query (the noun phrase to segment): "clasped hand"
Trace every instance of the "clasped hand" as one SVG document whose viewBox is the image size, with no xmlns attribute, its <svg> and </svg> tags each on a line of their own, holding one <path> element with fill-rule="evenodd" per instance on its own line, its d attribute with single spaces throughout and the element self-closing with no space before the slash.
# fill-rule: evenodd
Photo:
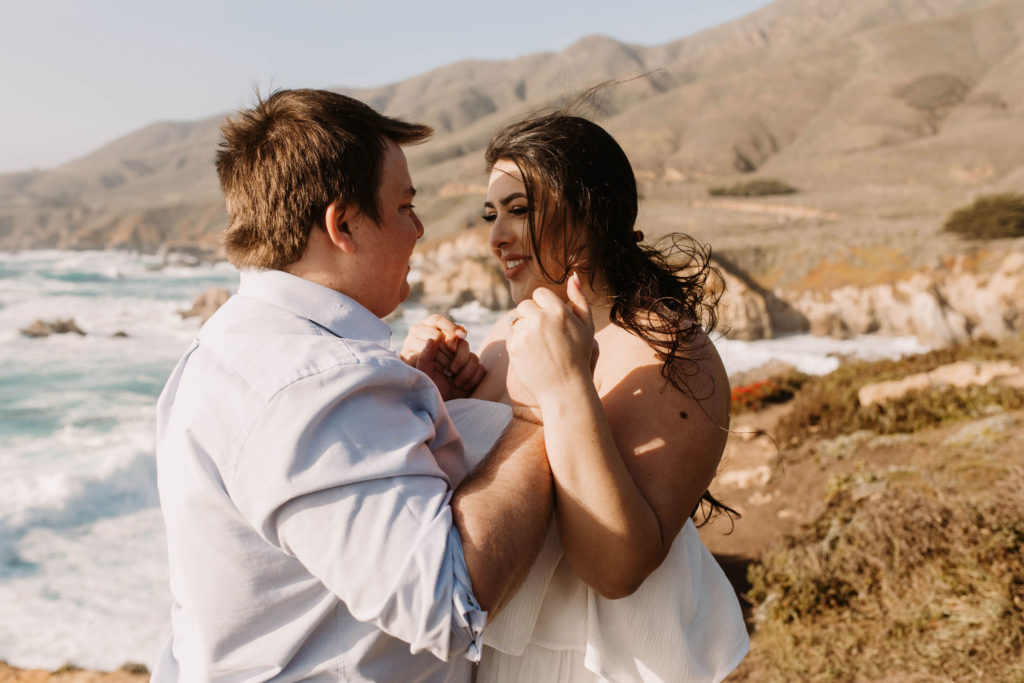
<svg viewBox="0 0 1024 683">
<path fill-rule="evenodd" d="M 465 328 L 438 314 L 431 314 L 411 328 L 399 354 L 403 361 L 428 375 L 438 388 L 444 400 L 468 397 L 484 377 L 486 372 L 477 355 L 470 351 Z"/>
<path fill-rule="evenodd" d="M 506 378 L 507 388 L 506 397 L 539 421 L 539 410 L 546 398 L 566 398 L 568 392 L 585 387 L 591 378 L 598 355 L 590 306 L 581 289 L 578 276 L 573 274 L 567 287 L 568 303 L 546 288 L 535 289 L 531 299 L 524 300 L 516 308 L 506 342 L 511 372 Z M 477 356 L 470 351 L 464 328 L 441 315 L 434 314 L 425 318 L 410 329 L 400 352 L 402 360 L 428 375 L 438 388 L 444 400 L 469 397 L 487 372 Z"/>
<path fill-rule="evenodd" d="M 597 359 L 597 348 L 594 338 L 595 327 L 589 303 L 582 292 L 578 277 L 574 272 L 567 286 L 568 303 L 546 288 L 536 288 L 531 299 L 524 300 L 518 306 L 507 345 L 511 369 L 517 379 L 533 396 L 541 410 L 549 400 L 567 399 L 567 392 L 585 388 L 588 383 L 592 383 L 592 372 Z"/>
</svg>

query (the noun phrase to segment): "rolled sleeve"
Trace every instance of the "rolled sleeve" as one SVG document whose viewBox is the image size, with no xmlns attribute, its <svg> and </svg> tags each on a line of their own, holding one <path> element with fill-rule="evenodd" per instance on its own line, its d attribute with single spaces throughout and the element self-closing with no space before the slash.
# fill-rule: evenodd
<svg viewBox="0 0 1024 683">
<path fill-rule="evenodd" d="M 482 609 L 471 589 L 471 582 L 466 564 L 458 531 L 453 526 L 452 533 L 453 542 L 448 546 L 455 579 L 453 594 L 452 634 L 455 642 L 451 643 L 450 652 L 465 652 L 464 656 L 472 662 L 479 662 L 482 653 L 483 631 L 487 621 L 487 612 Z"/>
<path fill-rule="evenodd" d="M 291 556 L 344 603 L 352 616 L 410 644 L 410 652 L 428 651 L 444 661 L 459 654 L 478 661 L 486 616 L 475 597 L 449 504 L 454 486 L 451 463 L 463 460 L 459 439 L 432 384 L 401 368 L 356 364 L 323 371 L 298 380 L 276 394 L 258 417 L 233 466 L 229 487 L 240 512 L 265 540 Z"/>
</svg>

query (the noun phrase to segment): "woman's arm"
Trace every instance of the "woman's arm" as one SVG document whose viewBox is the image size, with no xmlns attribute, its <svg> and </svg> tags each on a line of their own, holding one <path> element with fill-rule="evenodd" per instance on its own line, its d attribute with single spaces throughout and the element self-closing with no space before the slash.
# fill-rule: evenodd
<svg viewBox="0 0 1024 683">
<path fill-rule="evenodd" d="M 560 537 L 568 558 L 577 575 L 608 598 L 630 595 L 663 561 L 680 529 L 712 480 L 727 436 L 705 413 L 706 408 L 685 397 L 662 378 L 658 364 L 635 369 L 600 400 L 593 389 L 582 391 L 580 402 L 555 398 L 541 407 L 545 425 L 545 443 L 555 480 Z"/>
<path fill-rule="evenodd" d="M 487 370 L 483 379 L 472 392 L 472 397 L 486 400 L 503 402 L 514 406 L 536 408 L 535 402 L 531 394 L 509 371 L 508 339 L 512 329 L 512 325 L 519 316 L 513 309 L 501 317 L 492 327 L 480 348 L 479 354 L 480 364 Z"/>
<path fill-rule="evenodd" d="M 660 362 L 639 339 L 636 348 L 627 349 L 629 358 L 640 359 L 601 399 L 590 377 L 587 332 L 590 311 L 577 286 L 569 285 L 571 309 L 547 290 L 537 290 L 533 301 L 519 309 L 523 319 L 516 325 L 509 341 L 512 369 L 537 398 L 544 419 L 545 443 L 555 483 L 557 520 L 563 547 L 576 574 L 607 598 L 629 596 L 663 560 L 682 526 L 713 477 L 727 435 L 715 422 L 727 420 L 728 403 L 723 403 L 719 386 L 703 404 L 685 396 L 662 378 Z M 728 385 L 723 372 L 719 385 Z"/>
</svg>

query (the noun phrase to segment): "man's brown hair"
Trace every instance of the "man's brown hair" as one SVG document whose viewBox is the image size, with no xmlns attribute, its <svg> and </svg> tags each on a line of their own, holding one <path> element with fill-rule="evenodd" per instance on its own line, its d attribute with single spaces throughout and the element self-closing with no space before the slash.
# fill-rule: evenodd
<svg viewBox="0 0 1024 683">
<path fill-rule="evenodd" d="M 265 99 L 257 93 L 257 105 L 224 122 L 221 128 L 222 138 L 216 157 L 216 166 L 230 219 L 223 236 L 228 258 L 237 267 L 281 269 L 302 257 L 312 226 L 321 226 L 326 207 L 337 200 L 356 208 L 375 221 L 380 219 L 378 192 L 382 162 L 388 139 L 399 145 L 421 142 L 433 133 L 429 126 L 405 122 L 379 113 L 358 100 L 331 91 L 302 89 L 275 91 Z"/>
</svg>

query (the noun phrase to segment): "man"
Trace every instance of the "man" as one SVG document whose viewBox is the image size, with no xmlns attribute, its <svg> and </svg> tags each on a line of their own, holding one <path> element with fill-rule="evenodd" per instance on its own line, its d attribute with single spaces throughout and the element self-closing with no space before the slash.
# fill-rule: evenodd
<svg viewBox="0 0 1024 683">
<path fill-rule="evenodd" d="M 430 128 L 385 117 L 358 101 L 326 91 L 278 91 L 224 126 L 217 167 L 231 220 L 224 237 L 230 260 L 242 270 L 240 289 L 206 324 L 169 379 L 158 405 L 158 484 L 168 534 L 173 632 L 152 677 L 156 681 L 468 681 L 486 617 L 508 599 L 536 556 L 551 514 L 552 488 L 540 428 L 514 419 L 487 460 L 467 479 L 461 445 L 433 382 L 388 350 L 390 331 L 381 319 L 408 297 L 408 260 L 423 228 L 411 204 L 415 193 L 401 146 L 424 140 Z"/>
</svg>

